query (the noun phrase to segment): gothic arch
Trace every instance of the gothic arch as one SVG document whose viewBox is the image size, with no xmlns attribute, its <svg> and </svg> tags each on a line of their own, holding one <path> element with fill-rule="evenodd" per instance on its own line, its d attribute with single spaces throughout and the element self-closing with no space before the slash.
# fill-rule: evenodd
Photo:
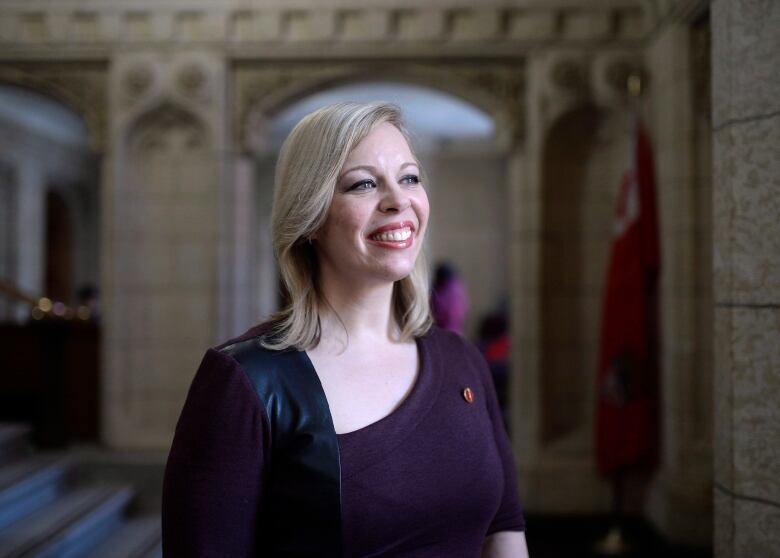
<svg viewBox="0 0 780 558">
<path fill-rule="evenodd" d="M 496 141 L 501 156 L 506 156 L 509 150 L 519 150 L 522 146 L 524 126 L 525 66 L 522 60 L 478 63 L 459 60 L 440 64 L 394 61 L 378 64 L 374 62 L 334 62 L 327 64 L 300 62 L 277 63 L 272 65 L 246 62 L 234 67 L 234 144 L 247 160 L 260 160 L 266 149 L 265 125 L 283 110 L 298 101 L 323 91 L 352 84 L 378 81 L 415 84 L 459 98 L 486 113 L 496 124 Z M 252 183 L 255 193 L 272 191 L 272 183 L 266 178 L 273 175 L 273 168 L 264 166 L 257 174 L 264 178 Z M 511 196 L 510 191 L 516 182 L 514 174 L 507 170 L 507 174 L 502 176 L 499 196 Z M 262 249 L 267 258 L 262 267 L 268 269 L 274 265 L 271 249 Z M 253 218 L 258 222 L 267 223 L 271 215 L 257 214 Z M 226 220 L 230 222 L 237 220 L 232 214 Z M 510 165 L 508 159 L 501 164 Z M 253 166 L 251 173 L 259 169 Z M 271 243 L 267 237 L 264 242 Z"/>
<path fill-rule="evenodd" d="M 146 108 L 130 121 L 126 129 L 125 137 L 126 145 L 132 148 L 136 146 L 136 142 L 142 141 L 162 132 L 175 128 L 180 128 L 186 130 L 190 133 L 189 141 L 192 147 L 197 142 L 197 147 L 202 148 L 208 145 L 210 136 L 207 123 L 196 112 L 189 109 L 176 102 L 165 99 Z"/>
<path fill-rule="evenodd" d="M 244 151 L 249 147 L 251 134 L 250 127 L 258 116 L 262 120 L 272 116 L 291 103 L 322 90 L 357 82 L 382 81 L 404 82 L 424 86 L 456 96 L 484 111 L 500 126 L 498 135 L 500 144 L 511 145 L 522 142 L 524 131 L 525 68 L 521 61 L 479 63 L 453 62 L 445 66 L 422 63 L 390 62 L 378 71 L 376 62 L 326 65 L 298 63 L 272 66 L 248 65 L 236 68 L 235 128 L 237 132 L 236 142 Z"/>
<path fill-rule="evenodd" d="M 35 64 L 0 64 L 0 84 L 14 86 L 40 94 L 64 106 L 79 116 L 84 123 L 88 138 L 90 149 L 98 154 L 105 150 L 107 113 L 106 102 L 106 71 L 102 65 L 43 64 L 39 63 Z"/>
</svg>

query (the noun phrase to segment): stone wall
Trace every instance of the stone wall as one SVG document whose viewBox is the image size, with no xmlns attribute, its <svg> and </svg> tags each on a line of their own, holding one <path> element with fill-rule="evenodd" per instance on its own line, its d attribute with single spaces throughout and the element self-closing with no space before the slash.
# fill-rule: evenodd
<svg viewBox="0 0 780 558">
<path fill-rule="evenodd" d="M 222 301 L 219 286 L 229 289 L 234 285 L 233 246 L 241 241 L 235 237 L 235 205 L 242 202 L 234 181 L 227 176 L 226 126 L 224 65 L 219 58 L 207 53 L 189 51 L 172 57 L 151 51 L 139 51 L 115 57 L 110 76 L 110 128 L 102 203 L 103 239 L 103 284 L 107 309 L 104 322 L 102 404 L 104 441 L 110 446 L 128 448 L 167 448 L 190 382 L 205 349 L 215 343 L 220 323 L 230 322 L 233 306 Z M 231 210 L 229 219 L 221 212 Z"/>
<path fill-rule="evenodd" d="M 715 0 L 712 6 L 714 231 L 715 357 L 715 556 L 721 558 L 748 556 L 780 557 L 780 217 L 780 53 L 780 3 L 768 1 L 760 2 Z"/>
</svg>

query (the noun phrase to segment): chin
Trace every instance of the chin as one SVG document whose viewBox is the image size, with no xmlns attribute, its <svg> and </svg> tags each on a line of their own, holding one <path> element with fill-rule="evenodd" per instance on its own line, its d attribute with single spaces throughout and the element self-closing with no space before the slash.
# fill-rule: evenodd
<svg viewBox="0 0 780 558">
<path fill-rule="evenodd" d="M 414 268 L 414 265 L 408 265 L 400 266 L 401 265 L 383 269 L 375 275 L 378 279 L 384 282 L 393 282 L 399 281 L 409 276 L 412 272 Z"/>
</svg>

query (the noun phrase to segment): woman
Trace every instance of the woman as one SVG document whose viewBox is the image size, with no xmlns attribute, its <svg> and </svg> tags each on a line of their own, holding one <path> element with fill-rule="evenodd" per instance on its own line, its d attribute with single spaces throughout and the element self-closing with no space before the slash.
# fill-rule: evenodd
<svg viewBox="0 0 780 558">
<path fill-rule="evenodd" d="M 399 110 L 393 105 L 348 103 L 326 107 L 304 118 L 284 142 L 277 167 L 272 225 L 275 251 L 291 303 L 265 323 L 228 343 L 207 352 L 193 382 L 178 424 L 166 470 L 163 499 L 163 541 L 165 556 L 278 556 L 511 557 L 527 555 L 514 466 L 488 369 L 476 349 L 456 335 L 430 326 L 425 265 L 420 252 L 428 222 L 429 208 L 418 161 L 410 149 Z"/>
</svg>

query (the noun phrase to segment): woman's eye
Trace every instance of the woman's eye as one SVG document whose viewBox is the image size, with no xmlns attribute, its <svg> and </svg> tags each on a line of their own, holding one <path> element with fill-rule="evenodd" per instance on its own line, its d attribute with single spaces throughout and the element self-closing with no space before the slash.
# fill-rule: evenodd
<svg viewBox="0 0 780 558">
<path fill-rule="evenodd" d="M 401 180 L 402 183 L 412 184 L 416 184 L 420 183 L 420 180 L 418 176 L 414 175 L 406 175 L 408 176 L 404 176 Z"/>
<path fill-rule="evenodd" d="M 373 180 L 363 180 L 352 185 L 349 189 L 351 191 L 358 191 L 367 190 L 372 188 L 376 186 Z"/>
</svg>

